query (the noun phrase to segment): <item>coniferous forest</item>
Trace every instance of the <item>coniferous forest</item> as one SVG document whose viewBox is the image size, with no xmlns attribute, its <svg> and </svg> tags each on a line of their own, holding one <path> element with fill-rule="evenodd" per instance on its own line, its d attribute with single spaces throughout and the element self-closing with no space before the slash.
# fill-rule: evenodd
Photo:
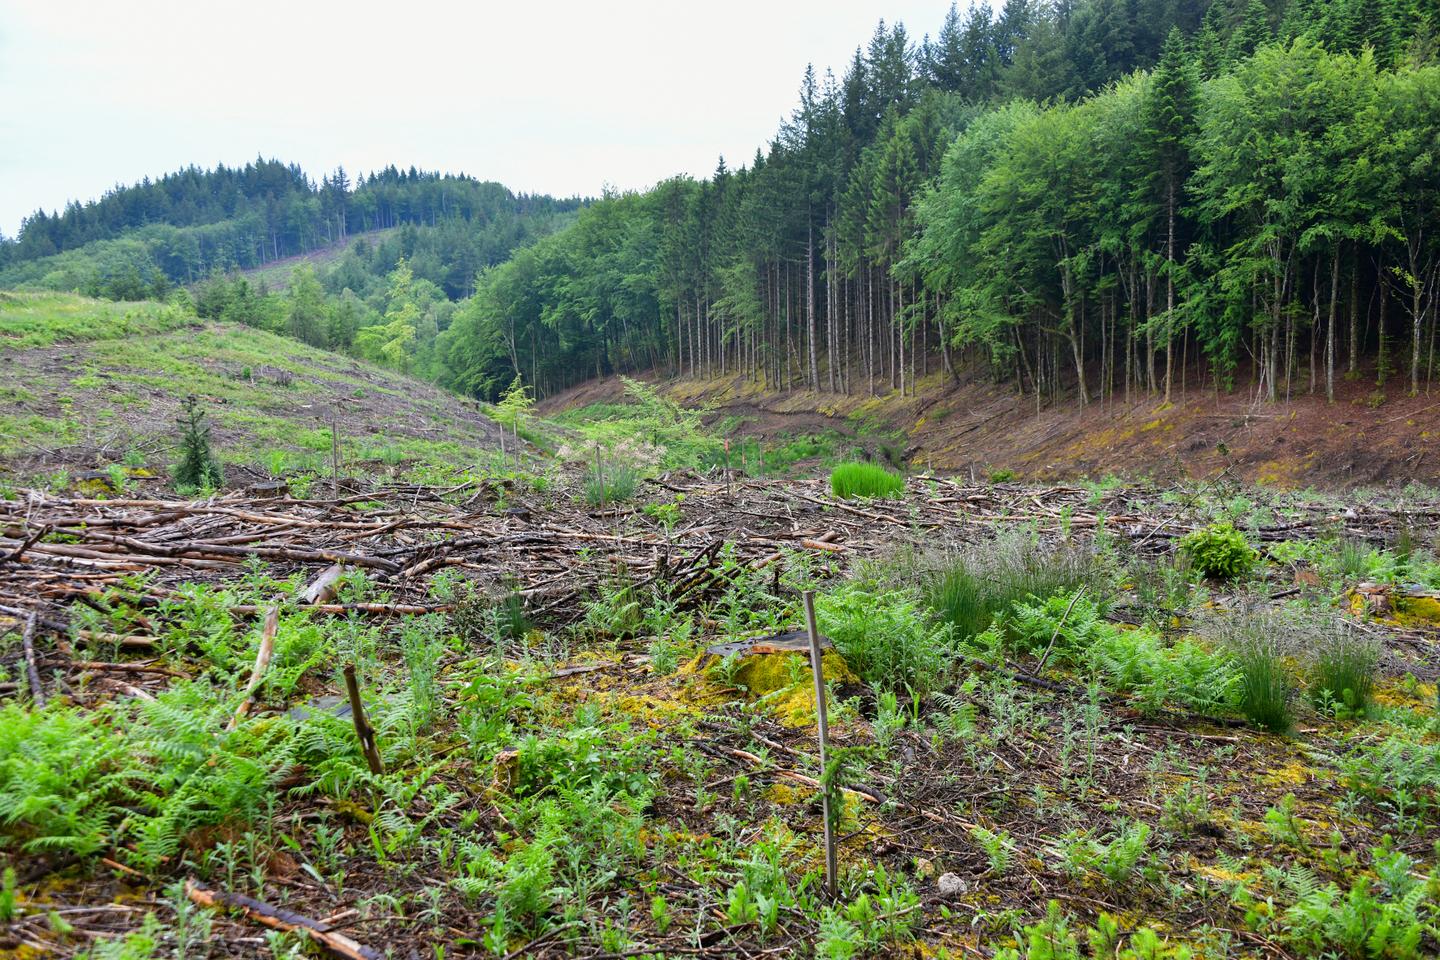
<svg viewBox="0 0 1440 960">
<path fill-rule="evenodd" d="M 711 178 L 682 177 L 589 203 L 518 196 L 493 183 L 391 168 L 351 181 L 342 167 L 316 185 L 299 168 L 261 159 L 241 169 L 187 170 L 26 220 L 18 238 L 0 245 L 0 279 L 127 299 L 164 296 L 174 284 L 195 284 L 199 312 L 286 331 L 310 342 L 352 351 L 481 397 L 494 397 L 518 375 L 543 396 L 590 377 L 649 369 L 692 376 L 745 375 L 773 389 L 911 393 L 920 377 L 972 363 L 1041 404 L 1250 386 L 1267 399 L 1334 392 L 1335 378 L 1362 373 L 1418 392 L 1434 380 L 1440 237 L 1440 69 L 1434 0 L 1219 0 L 1210 4 L 1169 0 L 1015 1 L 951 10 L 933 36 L 882 22 L 839 73 L 805 68 L 794 113 L 752 158 L 720 160 Z M 331 268 L 297 277 L 286 296 L 224 274 L 395 225 L 404 234 L 359 242 Z"/>
</svg>

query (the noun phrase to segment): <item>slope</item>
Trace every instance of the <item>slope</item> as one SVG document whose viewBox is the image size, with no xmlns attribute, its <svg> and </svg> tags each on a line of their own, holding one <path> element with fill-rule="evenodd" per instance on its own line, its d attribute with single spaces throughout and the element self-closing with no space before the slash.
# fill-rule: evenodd
<svg viewBox="0 0 1440 960">
<path fill-rule="evenodd" d="M 232 478 L 329 470 L 332 420 L 338 428 L 345 458 L 352 469 L 379 470 L 416 461 L 462 465 L 473 461 L 479 449 L 498 446 L 498 431 L 475 404 L 405 376 L 249 327 L 203 320 L 176 307 L 153 303 L 114 303 L 65 294 L 0 292 L 0 478 L 31 479 L 58 471 L 75 472 L 124 463 L 162 469 L 168 460 L 180 404 L 194 394 L 208 413 L 218 450 L 231 467 Z"/>
<path fill-rule="evenodd" d="M 1348 488 L 1371 485 L 1440 484 L 1440 402 L 1426 394 L 1410 398 L 1399 384 L 1377 391 L 1372 378 L 1342 381 L 1332 406 L 1319 397 L 1301 395 L 1286 403 L 1256 404 L 1243 388 L 1229 394 L 1193 388 L 1168 407 L 1149 395 L 1081 409 L 1070 405 L 1040 409 L 1011 389 L 971 372 L 955 383 L 939 373 L 923 379 L 917 396 L 901 397 L 877 385 L 880 396 L 870 397 L 862 384 L 850 396 L 806 391 L 774 392 L 739 377 L 670 380 L 662 388 L 666 396 L 687 405 L 709 407 L 717 424 L 724 419 L 732 438 L 751 438 L 773 447 L 805 434 L 840 434 L 839 444 L 879 459 L 892 447 L 917 467 L 982 475 L 998 470 L 1035 480 L 1119 474 L 1163 479 L 1211 477 L 1227 470 L 1232 478 L 1293 488 Z M 624 386 L 614 378 L 584 384 L 546 400 L 539 409 L 548 414 L 623 399 Z"/>
</svg>

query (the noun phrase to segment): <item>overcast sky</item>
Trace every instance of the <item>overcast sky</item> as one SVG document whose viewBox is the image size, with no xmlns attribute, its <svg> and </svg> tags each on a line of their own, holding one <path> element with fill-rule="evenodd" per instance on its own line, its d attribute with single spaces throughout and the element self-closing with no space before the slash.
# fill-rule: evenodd
<svg viewBox="0 0 1440 960">
<path fill-rule="evenodd" d="M 529 192 L 596 195 L 606 186 L 640 189 L 675 173 L 709 174 L 722 153 L 733 167 L 747 161 L 793 107 L 805 63 L 841 74 L 855 47 L 867 41 L 878 19 L 902 21 L 914 38 L 937 33 L 950 0 L 798 0 L 511 2 L 284 2 L 0 0 L 0 232 L 13 237 L 26 214 L 100 196 L 107 188 L 190 165 L 239 164 L 260 155 L 298 163 L 315 178 L 342 163 L 351 174 L 390 164 L 464 172 Z"/>
</svg>

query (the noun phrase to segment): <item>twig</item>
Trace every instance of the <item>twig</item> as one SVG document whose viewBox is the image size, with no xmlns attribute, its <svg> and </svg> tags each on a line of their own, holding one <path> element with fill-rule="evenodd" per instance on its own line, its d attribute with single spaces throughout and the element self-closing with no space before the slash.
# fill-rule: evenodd
<svg viewBox="0 0 1440 960">
<path fill-rule="evenodd" d="M 252 674 L 246 689 L 246 695 L 228 724 L 226 730 L 233 731 L 248 713 L 252 705 L 254 696 L 264 676 L 273 655 L 275 639 L 278 627 L 279 608 L 277 604 L 271 606 L 267 612 Z"/>
<path fill-rule="evenodd" d="M 36 705 L 43 708 L 46 703 L 46 699 L 37 666 L 33 642 L 36 625 L 36 615 L 32 612 L 29 617 L 22 635 L 22 641 L 28 677 L 33 697 Z"/>
<path fill-rule="evenodd" d="M 1060 634 L 1073 608 L 1085 591 L 1087 585 L 1082 584 L 1071 600 L 1060 620 L 1035 671 L 1036 675 L 1042 674 L 1044 670 L 1049 657 Z"/>
</svg>

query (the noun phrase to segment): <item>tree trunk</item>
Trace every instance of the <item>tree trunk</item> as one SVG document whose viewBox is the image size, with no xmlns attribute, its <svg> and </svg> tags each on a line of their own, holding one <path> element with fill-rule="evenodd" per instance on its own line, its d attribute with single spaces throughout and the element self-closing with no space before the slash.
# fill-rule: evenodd
<svg viewBox="0 0 1440 960">
<path fill-rule="evenodd" d="M 1326 372 L 1326 398 L 1328 403 L 1334 403 L 1335 343 L 1337 330 L 1338 288 L 1340 273 L 1340 246 L 1338 243 L 1332 258 L 1331 280 L 1325 362 Z"/>
</svg>

